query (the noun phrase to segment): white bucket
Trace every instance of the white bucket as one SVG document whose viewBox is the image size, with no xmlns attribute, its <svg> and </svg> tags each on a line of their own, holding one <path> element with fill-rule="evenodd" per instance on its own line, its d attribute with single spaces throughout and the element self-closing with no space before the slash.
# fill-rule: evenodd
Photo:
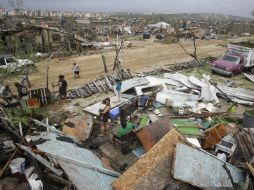
<svg viewBox="0 0 254 190">
<path fill-rule="evenodd" d="M 19 173 L 17 172 L 22 173 L 23 173 L 22 171 L 22 167 L 21 169 L 23 162 L 24 164 L 25 160 L 24 158 L 15 158 L 17 159 L 13 159 L 10 163 L 10 166 L 12 174 Z"/>
</svg>

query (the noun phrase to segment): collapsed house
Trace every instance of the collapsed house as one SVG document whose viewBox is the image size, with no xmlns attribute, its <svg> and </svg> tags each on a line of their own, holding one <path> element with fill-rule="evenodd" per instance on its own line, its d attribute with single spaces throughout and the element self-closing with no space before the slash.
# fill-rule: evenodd
<svg viewBox="0 0 254 190">
<path fill-rule="evenodd" d="M 76 34 L 71 34 L 57 28 L 47 27 L 41 26 L 28 26 L 20 29 L 14 30 L 10 29 L 1 31 L 0 34 L 1 43 L 3 44 L 4 50 L 9 53 L 14 53 L 18 51 L 21 51 L 26 54 L 30 52 L 42 52 L 42 53 L 51 51 L 55 51 L 64 46 L 75 49 L 76 50 L 79 44 L 86 41 L 85 39 Z"/>
</svg>

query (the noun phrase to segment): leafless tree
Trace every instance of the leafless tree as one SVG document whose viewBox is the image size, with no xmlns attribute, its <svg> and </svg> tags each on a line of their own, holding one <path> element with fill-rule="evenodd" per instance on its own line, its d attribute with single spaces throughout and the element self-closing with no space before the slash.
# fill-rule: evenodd
<svg viewBox="0 0 254 190">
<path fill-rule="evenodd" d="M 20 13 L 20 11 L 22 8 L 24 4 L 23 5 L 23 0 L 8 0 L 10 6 L 18 13 Z"/>
<path fill-rule="evenodd" d="M 254 18 L 254 10 L 252 10 L 252 14 Z"/>
<path fill-rule="evenodd" d="M 182 44 L 178 43 L 179 46 L 183 49 L 185 53 L 193 58 L 199 63 L 201 63 L 197 56 L 197 51 L 196 42 L 196 38 L 195 34 L 192 34 L 193 40 L 194 52 L 193 53 L 189 53 L 184 47 Z"/>
</svg>

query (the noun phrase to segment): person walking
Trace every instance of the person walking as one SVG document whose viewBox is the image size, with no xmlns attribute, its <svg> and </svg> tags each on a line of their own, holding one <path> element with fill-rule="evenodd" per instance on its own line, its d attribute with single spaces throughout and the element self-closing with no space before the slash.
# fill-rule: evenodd
<svg viewBox="0 0 254 190">
<path fill-rule="evenodd" d="M 23 86 L 25 86 L 24 82 L 25 84 L 25 80 L 26 81 L 28 85 L 29 88 L 31 88 L 31 84 L 29 78 L 28 74 L 29 76 L 29 68 L 25 68 L 22 73 L 22 78 L 20 84 Z"/>
<path fill-rule="evenodd" d="M 116 79 L 116 89 L 118 97 L 118 102 L 120 102 L 121 96 L 121 95 L 122 81 L 120 79 Z"/>
<path fill-rule="evenodd" d="M 59 89 L 59 93 L 61 100 L 66 100 L 67 94 L 67 86 L 68 86 L 67 82 L 64 78 L 64 75 L 59 75 L 59 79 L 58 83 Z"/>
<path fill-rule="evenodd" d="M 73 63 L 73 67 L 74 79 L 80 78 L 80 74 L 79 76 L 80 72 L 80 67 L 75 63 Z"/>
</svg>

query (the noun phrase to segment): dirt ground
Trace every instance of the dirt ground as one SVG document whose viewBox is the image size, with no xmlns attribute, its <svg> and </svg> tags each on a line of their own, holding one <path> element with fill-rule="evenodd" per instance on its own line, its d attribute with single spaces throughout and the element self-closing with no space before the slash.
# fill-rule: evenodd
<svg viewBox="0 0 254 190">
<path fill-rule="evenodd" d="M 57 82 L 59 74 L 64 74 L 66 79 L 68 83 L 68 88 L 79 86 L 102 75 L 103 75 L 103 68 L 102 59 L 100 53 L 95 55 L 79 56 L 75 56 L 68 58 L 54 59 L 47 62 L 45 61 L 41 62 L 37 64 L 38 71 L 30 75 L 30 79 L 32 83 L 32 88 L 45 87 L 46 85 L 46 68 L 49 64 L 49 86 L 53 82 Z M 145 71 L 160 67 L 167 64 L 171 64 L 178 63 L 190 60 L 190 57 L 184 53 L 184 51 L 176 44 L 167 45 L 156 42 L 150 41 L 133 41 L 133 48 L 124 49 L 124 51 L 120 53 L 120 57 L 123 61 L 123 68 L 129 68 L 132 72 L 136 71 L 137 72 Z M 211 41 L 197 41 L 197 53 L 199 57 L 205 57 L 210 55 L 215 56 L 221 55 L 226 49 L 219 44 L 224 44 L 225 42 L 217 40 L 213 40 Z M 107 63 L 110 71 L 112 71 L 113 64 L 115 57 L 115 51 L 104 53 L 106 58 Z M 72 70 L 72 64 L 75 62 L 80 66 L 81 70 L 81 78 L 74 80 Z M 187 51 L 193 52 L 193 41 L 185 41 L 181 44 L 183 44 Z M 20 80 L 17 76 L 17 79 L 12 79 L 11 83 Z"/>
</svg>

